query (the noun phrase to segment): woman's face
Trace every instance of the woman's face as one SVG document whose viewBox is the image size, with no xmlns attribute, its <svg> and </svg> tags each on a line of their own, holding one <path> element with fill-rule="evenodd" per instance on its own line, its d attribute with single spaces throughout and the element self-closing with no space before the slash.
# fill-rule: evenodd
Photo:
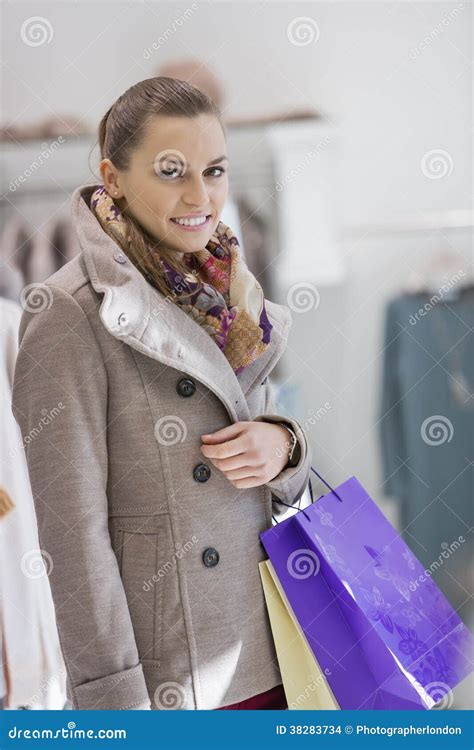
<svg viewBox="0 0 474 750">
<path fill-rule="evenodd" d="M 144 137 L 132 156 L 129 168 L 125 171 L 117 170 L 108 159 L 102 160 L 100 167 L 104 184 L 112 198 L 117 201 L 122 209 L 127 208 L 144 228 L 167 248 L 180 252 L 196 252 L 204 248 L 217 227 L 228 192 L 227 158 L 220 159 L 226 155 L 225 138 L 219 121 L 213 115 L 203 114 L 194 118 L 157 116 L 148 123 Z M 200 220 L 205 217 L 205 223 L 197 225 L 193 228 L 179 226 L 174 220 L 191 215 Z"/>
</svg>

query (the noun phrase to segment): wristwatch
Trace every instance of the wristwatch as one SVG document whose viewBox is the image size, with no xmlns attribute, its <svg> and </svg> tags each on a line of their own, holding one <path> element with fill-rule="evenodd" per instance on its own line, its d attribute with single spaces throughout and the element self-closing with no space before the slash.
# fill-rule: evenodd
<svg viewBox="0 0 474 750">
<path fill-rule="evenodd" d="M 286 429 L 290 433 L 291 439 L 291 445 L 287 465 L 283 468 L 292 467 L 297 465 L 300 459 L 300 448 L 298 439 L 294 431 L 287 423 L 281 422 L 275 423 L 278 424 Z"/>
</svg>

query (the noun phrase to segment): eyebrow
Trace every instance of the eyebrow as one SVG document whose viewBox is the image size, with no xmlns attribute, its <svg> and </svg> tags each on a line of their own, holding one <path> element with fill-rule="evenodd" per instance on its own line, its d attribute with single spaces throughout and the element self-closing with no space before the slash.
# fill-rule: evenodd
<svg viewBox="0 0 474 750">
<path fill-rule="evenodd" d="M 224 155 L 222 156 L 217 158 L 211 161 L 207 166 L 211 166 L 220 162 L 224 160 L 227 160 L 228 162 L 228 157 Z"/>
</svg>

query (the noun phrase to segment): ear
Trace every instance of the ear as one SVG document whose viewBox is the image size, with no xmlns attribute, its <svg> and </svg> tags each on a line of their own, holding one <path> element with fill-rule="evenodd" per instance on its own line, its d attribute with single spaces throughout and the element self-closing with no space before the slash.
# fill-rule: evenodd
<svg viewBox="0 0 474 750">
<path fill-rule="evenodd" d="M 120 190 L 118 173 L 115 167 L 109 158 L 103 158 L 99 165 L 99 169 L 103 183 L 107 191 L 112 198 L 118 199 L 124 196 L 121 190 Z"/>
</svg>

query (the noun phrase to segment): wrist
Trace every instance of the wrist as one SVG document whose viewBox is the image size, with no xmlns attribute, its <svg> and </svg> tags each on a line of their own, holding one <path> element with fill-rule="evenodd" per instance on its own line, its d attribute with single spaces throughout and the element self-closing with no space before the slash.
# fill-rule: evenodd
<svg viewBox="0 0 474 750">
<path fill-rule="evenodd" d="M 296 466 L 299 461 L 300 453 L 300 448 L 298 439 L 293 429 L 285 422 L 277 422 L 277 424 L 285 429 L 288 434 L 288 439 L 285 445 L 287 449 L 287 461 L 282 470 Z"/>
</svg>

